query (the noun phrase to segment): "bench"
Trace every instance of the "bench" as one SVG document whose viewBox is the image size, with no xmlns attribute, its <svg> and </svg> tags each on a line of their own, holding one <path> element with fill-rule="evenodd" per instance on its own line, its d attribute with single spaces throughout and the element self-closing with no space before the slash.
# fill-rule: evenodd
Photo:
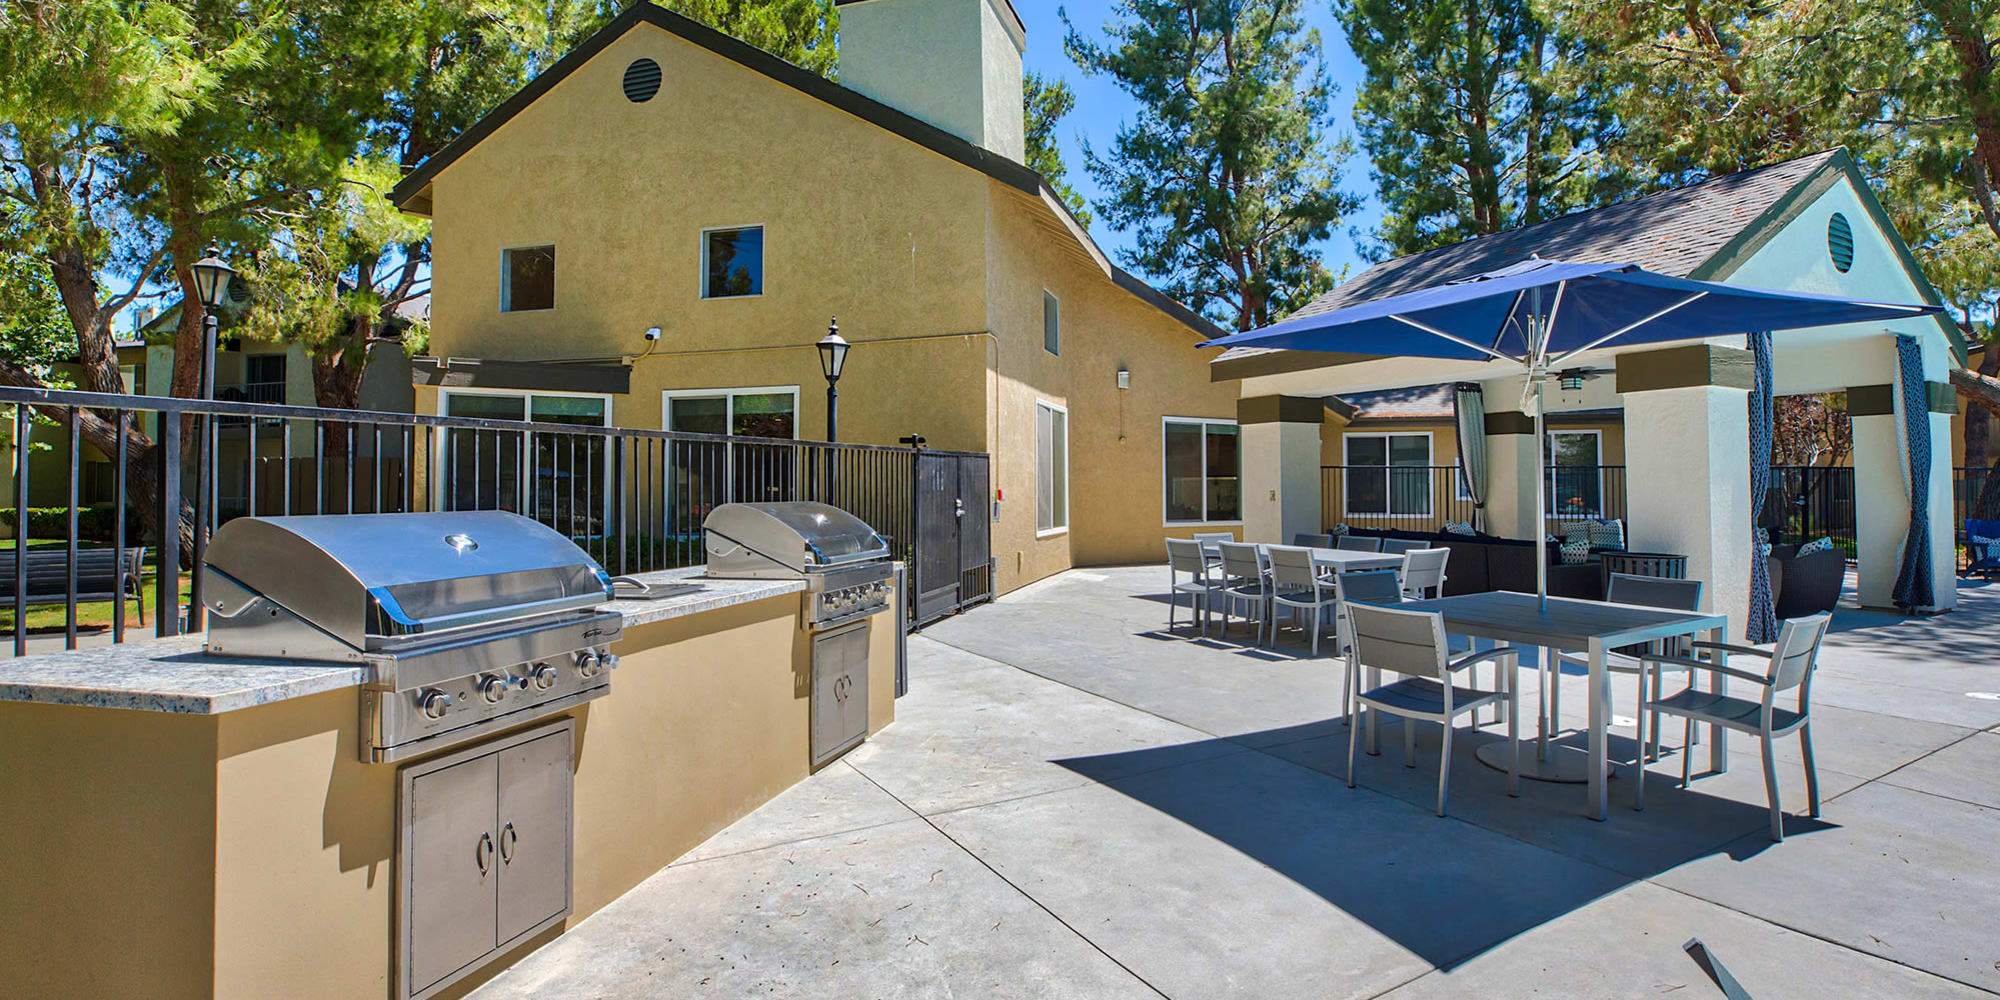
<svg viewBox="0 0 2000 1000">
<path fill-rule="evenodd" d="M 130 597 L 138 598 L 139 624 L 146 624 L 141 568 L 145 549 L 141 546 L 123 549 L 97 548 L 77 549 L 76 556 L 75 594 L 69 592 L 67 549 L 29 549 L 26 554 L 26 587 L 24 604 L 30 606 L 107 601 Z M 0 606 L 13 607 L 16 602 L 15 584 L 19 549 L 0 551 Z"/>
</svg>

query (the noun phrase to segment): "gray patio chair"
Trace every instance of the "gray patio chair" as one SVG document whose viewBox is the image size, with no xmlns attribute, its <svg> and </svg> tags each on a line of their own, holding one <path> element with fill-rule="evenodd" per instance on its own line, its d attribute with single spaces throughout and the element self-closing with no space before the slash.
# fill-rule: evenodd
<svg viewBox="0 0 2000 1000">
<path fill-rule="evenodd" d="M 1382 551 L 1381 545 L 1383 540 L 1378 537 L 1359 537 L 1346 534 L 1336 536 L 1334 547 L 1341 550 L 1363 552 L 1378 552 Z"/>
<path fill-rule="evenodd" d="M 1226 637 L 1231 613 L 1239 602 L 1246 606 L 1246 622 L 1255 619 L 1257 632 L 1257 645 L 1261 645 L 1264 624 L 1270 619 L 1270 584 L 1265 572 L 1265 560 L 1257 544 L 1219 542 L 1223 590 L 1219 593 L 1223 600 L 1222 634 Z"/>
<path fill-rule="evenodd" d="M 1219 551 L 1216 547 L 1219 543 L 1236 541 L 1235 535 L 1230 532 L 1198 532 L 1191 535 L 1192 540 L 1200 544 L 1212 570 L 1220 571 L 1220 558 Z"/>
<path fill-rule="evenodd" d="M 1335 588 L 1335 626 L 1337 650 L 1342 657 L 1350 655 L 1352 642 L 1344 610 L 1347 603 L 1353 601 L 1381 604 L 1397 604 L 1403 600 L 1396 570 L 1381 569 L 1352 571 L 1334 574 L 1330 578 Z M 1350 725 L 1354 708 L 1352 700 L 1352 674 L 1346 676 L 1343 689 L 1343 725 Z"/>
<path fill-rule="evenodd" d="M 1399 574 L 1400 584 L 1405 596 L 1414 599 L 1424 599 L 1442 596 L 1442 588 L 1446 580 L 1446 568 L 1451 551 L 1447 548 L 1419 548 L 1403 552 L 1404 562 Z"/>
<path fill-rule="evenodd" d="M 1647 654 L 1665 654 L 1685 658 L 1691 653 L 1685 638 L 1668 645 L 1661 642 L 1609 651 L 1606 666 L 1610 672 L 1638 675 L 1635 715 L 1639 756 L 1635 761 L 1635 808 L 1643 808 L 1643 767 L 1659 757 L 1659 716 L 1647 706 L 1663 697 L 1663 676 L 1667 673 L 1685 673 L 1687 668 L 1664 662 L 1648 668 L 1640 658 Z M 1607 587 L 1606 602 L 1680 611 L 1699 611 L 1704 587 L 1702 581 L 1638 576 L 1613 573 Z M 1588 665 L 1587 655 L 1580 652 L 1559 650 L 1552 654 L 1559 682 L 1561 664 Z M 1550 714 L 1559 714 L 1559 700 L 1552 691 Z"/>
<path fill-rule="evenodd" d="M 1783 621 L 1772 649 L 1699 641 L 1690 644 L 1697 650 L 1762 658 L 1768 665 L 1763 673 L 1739 669 L 1722 662 L 1708 662 L 1679 657 L 1649 655 L 1644 658 L 1649 666 L 1676 665 L 1690 671 L 1690 687 L 1678 694 L 1652 703 L 1654 710 L 1685 718 L 1684 740 L 1691 739 L 1695 723 L 1718 725 L 1759 737 L 1774 843 L 1783 841 L 1782 816 L 1775 767 L 1775 739 L 1798 732 L 1808 793 L 1808 816 L 1819 816 L 1819 797 L 1810 734 L 1810 685 L 1821 643 L 1830 626 L 1830 613 Z M 1758 702 L 1695 689 L 1692 673 L 1705 671 L 1750 682 L 1763 689 Z M 1797 688 L 1796 710 L 1777 707 L 1774 702 L 1777 694 Z M 1683 749 L 1683 788 L 1690 782 L 1690 755 Z"/>
<path fill-rule="evenodd" d="M 1292 543 L 1294 546 L 1308 548 L 1333 548 L 1333 536 L 1328 534 L 1295 533 Z"/>
<path fill-rule="evenodd" d="M 1354 699 L 1359 707 L 1404 718 L 1405 767 L 1414 767 L 1414 721 L 1436 721 L 1442 726 L 1437 815 L 1445 817 L 1455 718 L 1489 704 L 1507 705 L 1510 797 L 1519 794 L 1518 700 L 1510 680 L 1518 666 L 1518 652 L 1509 645 L 1451 659 L 1440 613 L 1400 609 L 1356 602 L 1344 606 L 1354 645 L 1347 664 L 1352 684 L 1362 669 L 1384 670 L 1404 675 L 1401 679 L 1359 692 Z M 1456 674 L 1484 661 L 1501 664 L 1496 692 L 1458 685 Z M 1353 787 L 1360 726 L 1350 730 L 1348 786 Z"/>
<path fill-rule="evenodd" d="M 1380 551 L 1385 554 L 1398 555 L 1426 548 L 1430 543 L 1426 541 L 1417 539 L 1407 539 L 1385 538 L 1380 540 Z"/>
<path fill-rule="evenodd" d="M 1308 614 L 1312 655 L 1317 656 L 1320 634 L 1328 619 L 1337 617 L 1337 588 L 1333 581 L 1318 576 L 1309 547 L 1272 546 L 1266 548 L 1271 573 L 1272 641 L 1276 645 L 1276 615 L 1280 609 Z"/>
<path fill-rule="evenodd" d="M 1191 624 L 1198 614 L 1201 634 L 1205 636 L 1211 604 L 1215 595 L 1223 589 L 1223 585 L 1212 577 L 1210 563 L 1203 553 L 1200 543 L 1191 539 L 1166 539 L 1170 576 L 1170 598 L 1169 633 L 1173 629 L 1180 595 L 1184 593 L 1190 595 Z M 1187 574 L 1189 579 L 1182 581 L 1181 574 Z"/>
</svg>

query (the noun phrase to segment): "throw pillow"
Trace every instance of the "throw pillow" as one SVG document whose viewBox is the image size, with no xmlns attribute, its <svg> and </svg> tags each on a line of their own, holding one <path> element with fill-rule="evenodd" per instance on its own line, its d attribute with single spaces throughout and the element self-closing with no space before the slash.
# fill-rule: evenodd
<svg viewBox="0 0 2000 1000">
<path fill-rule="evenodd" d="M 1969 544 L 1972 549 L 1976 559 L 1991 559 L 2000 558 L 2000 538 L 1973 535 L 1969 537 Z"/>
<path fill-rule="evenodd" d="M 1445 520 L 1442 527 L 1443 533 L 1466 536 L 1476 536 L 1476 531 L 1469 523 Z"/>
<path fill-rule="evenodd" d="M 1342 522 L 1337 524 L 1331 529 L 1330 534 L 1337 536 L 1349 534 L 1350 529 L 1346 523 Z"/>
<path fill-rule="evenodd" d="M 1591 540 L 1591 523 L 1587 521 L 1580 521 L 1563 527 L 1565 544 L 1570 543 L 1582 542 L 1588 545 Z"/>
<path fill-rule="evenodd" d="M 1565 565 L 1579 565 L 1587 562 L 1590 552 L 1590 544 L 1587 540 L 1564 543 L 1559 549 L 1561 562 Z"/>
<path fill-rule="evenodd" d="M 1615 519 L 1590 522 L 1588 527 L 1590 544 L 1596 549 L 1622 551 L 1625 547 L 1624 528 L 1621 520 Z"/>
<path fill-rule="evenodd" d="M 1830 537 L 1822 537 L 1800 546 L 1794 557 L 1802 557 L 1819 552 L 1832 550 L 1833 542 Z"/>
</svg>

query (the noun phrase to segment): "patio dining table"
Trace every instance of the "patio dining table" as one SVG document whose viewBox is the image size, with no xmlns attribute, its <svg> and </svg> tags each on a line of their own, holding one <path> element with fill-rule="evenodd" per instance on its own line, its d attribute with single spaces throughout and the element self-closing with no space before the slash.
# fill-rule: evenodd
<svg viewBox="0 0 2000 1000">
<path fill-rule="evenodd" d="M 1540 648 L 1538 662 L 1545 675 L 1539 696 L 1548 704 L 1547 674 L 1552 665 L 1551 649 L 1587 651 L 1589 721 L 1586 816 L 1602 821 L 1607 815 L 1607 745 L 1611 711 L 1607 656 L 1611 649 L 1682 636 L 1698 636 L 1710 642 L 1727 642 L 1729 627 L 1726 615 L 1700 612 L 1685 612 L 1550 596 L 1544 611 L 1533 594 L 1498 591 L 1399 603 L 1398 609 L 1441 613 L 1446 632 Z M 1711 727 L 1709 746 L 1710 768 L 1720 773 L 1726 766 L 1726 734 L 1720 727 Z M 1537 761 L 1549 761 L 1549 730 L 1558 723 L 1544 710 L 1537 743 Z M 1373 712 L 1366 721 L 1369 752 L 1380 752 Z M 1710 690 L 1722 694 L 1726 678 L 1710 671 Z M 1379 671 L 1369 670 L 1369 687 L 1379 685 Z M 1522 777 L 1537 776 L 1524 766 Z"/>
<path fill-rule="evenodd" d="M 1399 554 L 1385 554 L 1330 548 L 1312 547 L 1310 551 L 1315 565 L 1336 572 L 1400 568 L 1403 564 L 1403 557 Z M 1219 556 L 1220 550 L 1214 543 L 1203 542 L 1204 555 Z M 1270 543 L 1258 543 L 1259 553 L 1268 553 Z"/>
</svg>

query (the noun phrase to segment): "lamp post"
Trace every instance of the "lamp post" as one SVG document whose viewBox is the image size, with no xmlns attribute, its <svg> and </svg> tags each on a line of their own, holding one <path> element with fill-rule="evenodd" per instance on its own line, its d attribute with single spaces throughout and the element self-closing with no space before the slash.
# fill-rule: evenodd
<svg viewBox="0 0 2000 1000">
<path fill-rule="evenodd" d="M 214 516 L 216 489 L 214 415 L 206 412 L 202 415 L 196 475 L 192 562 L 194 569 L 190 584 L 187 624 L 188 631 L 199 631 L 203 626 L 204 609 L 202 589 L 204 556 L 209 526 Z M 217 310 L 227 296 L 229 280 L 236 272 L 219 257 L 219 250 L 211 245 L 205 257 L 190 265 L 197 298 L 203 308 L 203 344 L 200 374 L 200 395 L 204 401 L 213 401 L 219 321 Z"/>
<path fill-rule="evenodd" d="M 837 382 L 841 375 L 850 345 L 838 332 L 837 318 L 831 318 L 827 335 L 818 341 L 816 345 L 821 360 L 823 373 L 827 382 L 827 441 L 832 442 L 837 441 Z"/>
</svg>

